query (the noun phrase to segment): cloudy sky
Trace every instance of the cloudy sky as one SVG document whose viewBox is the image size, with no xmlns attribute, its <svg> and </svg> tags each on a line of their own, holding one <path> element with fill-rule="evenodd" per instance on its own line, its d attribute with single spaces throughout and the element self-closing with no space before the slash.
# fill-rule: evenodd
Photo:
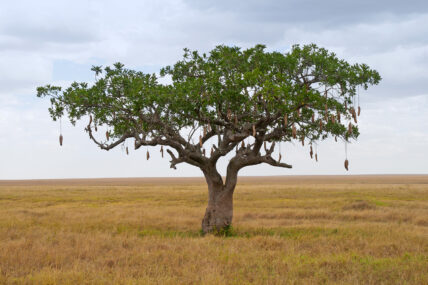
<svg viewBox="0 0 428 285">
<path fill-rule="evenodd" d="M 66 85 L 74 81 L 90 81 L 94 79 L 90 69 L 92 65 L 108 65 L 118 61 L 123 62 L 127 67 L 152 73 L 180 59 L 184 47 L 207 51 L 219 44 L 237 45 L 246 48 L 262 42 L 271 50 L 287 52 L 293 44 L 315 43 L 329 49 L 348 61 L 366 63 L 380 72 L 383 79 L 380 85 L 360 93 L 362 112 L 359 122 L 361 134 L 359 140 L 348 146 L 349 173 L 342 168 L 345 155 L 344 145 L 328 140 L 318 146 L 319 164 L 309 158 L 308 150 L 299 145 L 283 144 L 282 148 L 287 162 L 293 164 L 294 169 L 279 169 L 268 166 L 254 166 L 241 171 L 241 175 L 420 173 L 428 173 L 428 29 L 428 2 L 422 1 L 354 1 L 334 0 L 242 1 L 224 0 L 210 1 L 182 0 L 150 1 L 90 1 L 86 0 L 62 1 L 0 1 L 0 179 L 66 178 L 77 177 L 199 176 L 201 171 L 190 166 L 179 165 L 177 170 L 170 169 L 168 161 L 161 159 L 157 148 L 152 150 L 151 161 L 145 161 L 145 150 L 133 152 L 128 156 L 119 148 L 109 152 L 102 151 L 89 141 L 81 123 L 75 127 L 63 122 L 64 147 L 58 145 L 59 123 L 51 121 L 47 111 L 50 102 L 35 97 L 36 86 L 48 84 Z M 224 170 L 226 159 L 221 164 L 220 171 Z"/>
</svg>

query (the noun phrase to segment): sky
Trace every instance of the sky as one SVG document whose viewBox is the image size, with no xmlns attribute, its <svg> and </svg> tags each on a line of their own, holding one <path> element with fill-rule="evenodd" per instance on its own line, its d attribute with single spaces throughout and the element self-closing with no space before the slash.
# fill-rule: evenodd
<svg viewBox="0 0 428 285">
<path fill-rule="evenodd" d="M 349 172 L 344 169 L 345 145 L 329 139 L 318 144 L 319 163 L 310 160 L 308 148 L 297 144 L 282 144 L 281 149 L 285 162 L 293 165 L 292 169 L 275 168 L 266 164 L 242 169 L 240 175 L 321 175 L 344 174 L 407 174 L 428 173 L 428 61 L 428 1 L 356 1 L 334 0 L 240 1 L 226 0 L 206 1 L 184 0 L 148 1 L 94 1 L 89 0 L 59 1 L 0 1 L 0 179 L 82 178 L 101 177 L 202 176 L 201 170 L 181 163 L 176 170 L 170 169 L 168 159 L 160 157 L 159 148 L 150 148 L 151 159 L 147 161 L 144 147 L 127 155 L 120 147 L 108 152 L 101 150 L 91 142 L 83 129 L 87 122 L 79 123 L 74 127 L 65 121 L 61 124 L 65 143 L 61 148 L 58 143 L 59 123 L 51 120 L 48 113 L 49 99 L 36 98 L 36 87 L 48 84 L 66 86 L 74 81 L 93 82 L 94 76 L 90 69 L 92 65 L 109 65 L 120 60 L 128 68 L 154 73 L 164 66 L 173 64 L 182 57 L 184 47 L 206 52 L 220 44 L 232 45 L 247 48 L 259 43 L 266 45 L 268 50 L 286 52 L 295 44 L 314 43 L 336 53 L 340 57 L 352 63 L 365 63 L 380 73 L 383 79 L 379 85 L 360 92 L 361 115 L 359 119 L 360 138 L 348 145 Z M 228 157 L 220 161 L 219 170 L 224 175 Z"/>
</svg>

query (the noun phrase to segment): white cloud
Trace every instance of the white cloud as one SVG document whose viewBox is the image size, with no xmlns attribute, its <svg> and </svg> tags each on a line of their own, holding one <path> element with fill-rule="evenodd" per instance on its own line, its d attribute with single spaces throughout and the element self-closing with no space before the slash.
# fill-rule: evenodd
<svg viewBox="0 0 428 285">
<path fill-rule="evenodd" d="M 349 146 L 351 173 L 422 173 L 428 171 L 422 158 L 427 156 L 428 92 L 425 85 L 428 80 L 428 42 L 424 35 L 428 34 L 428 6 L 425 1 L 414 1 L 413 5 L 399 1 L 362 1 L 345 4 L 341 1 L 306 2 L 288 1 L 218 1 L 210 3 L 197 1 L 90 1 L 79 0 L 75 1 L 21 1 L 0 3 L 0 132 L 0 147 L 3 151 L 0 166 L 0 179 L 19 178 L 196 175 L 200 175 L 200 171 L 190 166 L 180 165 L 178 171 L 169 170 L 169 162 L 160 159 L 153 149 L 151 162 L 145 161 L 145 150 L 125 155 L 118 149 L 107 153 L 98 149 L 88 139 L 81 124 L 74 128 L 64 122 L 64 148 L 58 147 L 58 123 L 51 122 L 47 111 L 48 100 L 35 99 L 35 87 L 49 83 L 65 85 L 75 78 L 89 81 L 93 78 L 81 70 L 94 64 L 110 64 L 120 60 L 130 67 L 153 71 L 164 65 L 172 64 L 180 58 L 184 47 L 206 51 L 218 44 L 228 44 L 246 47 L 265 42 L 270 50 L 286 51 L 292 44 L 314 42 L 331 50 L 351 62 L 365 62 L 379 71 L 383 78 L 381 84 L 361 94 L 363 113 L 360 119 L 361 136 L 358 142 Z M 343 173 L 344 145 L 327 141 L 319 145 L 319 164 L 310 161 L 307 147 L 283 145 L 287 161 L 295 166 L 291 171 L 267 166 L 258 166 L 242 170 L 243 175 L 280 174 L 326 174 Z M 224 171 L 226 159 L 221 167 Z"/>
</svg>

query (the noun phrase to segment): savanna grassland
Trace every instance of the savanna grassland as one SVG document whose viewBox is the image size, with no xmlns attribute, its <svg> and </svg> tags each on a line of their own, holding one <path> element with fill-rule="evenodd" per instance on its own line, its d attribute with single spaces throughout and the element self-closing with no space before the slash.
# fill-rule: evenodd
<svg viewBox="0 0 428 285">
<path fill-rule="evenodd" d="M 200 236 L 200 226 L 207 201 L 207 191 L 203 179 L 106 179 L 84 180 L 0 181 L 0 284 L 269 284 L 428 284 L 428 175 L 410 176 L 361 176 L 241 178 L 235 191 L 234 226 L 228 237 Z"/>
</svg>

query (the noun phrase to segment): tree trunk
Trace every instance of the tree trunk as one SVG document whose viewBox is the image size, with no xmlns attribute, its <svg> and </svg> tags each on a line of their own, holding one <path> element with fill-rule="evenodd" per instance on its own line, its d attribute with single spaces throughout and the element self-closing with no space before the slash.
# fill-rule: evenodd
<svg viewBox="0 0 428 285">
<path fill-rule="evenodd" d="M 212 177 L 206 177 L 208 185 L 209 194 L 208 205 L 206 209 L 205 215 L 202 221 L 202 230 L 204 234 L 208 233 L 221 234 L 226 234 L 228 229 L 231 225 L 233 216 L 233 194 L 235 185 L 229 186 L 224 186 L 223 183 L 214 183 Z"/>
<path fill-rule="evenodd" d="M 220 234 L 225 232 L 230 226 L 232 222 L 233 214 L 233 191 L 224 190 L 222 186 L 221 189 L 209 190 L 209 198 L 208 205 L 206 209 L 205 215 L 202 221 L 202 229 L 203 233 L 211 233 Z"/>
</svg>

